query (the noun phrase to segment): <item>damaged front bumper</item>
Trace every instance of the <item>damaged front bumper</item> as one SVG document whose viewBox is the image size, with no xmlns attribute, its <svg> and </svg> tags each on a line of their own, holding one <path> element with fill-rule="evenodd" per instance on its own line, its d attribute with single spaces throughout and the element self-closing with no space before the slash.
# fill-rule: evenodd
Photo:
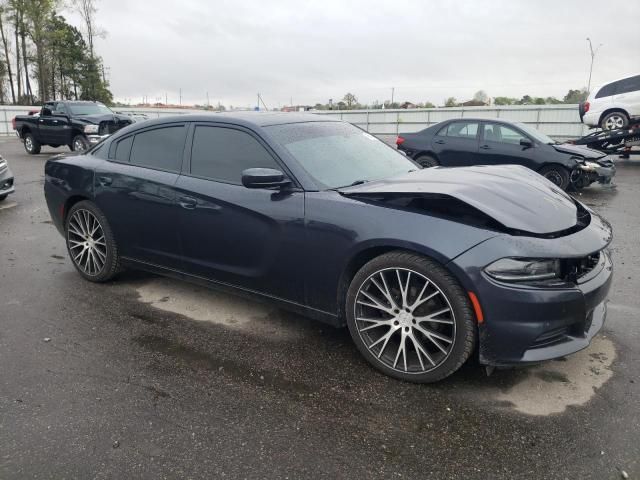
<svg viewBox="0 0 640 480">
<path fill-rule="evenodd" d="M 576 233 L 558 238 L 538 238 L 502 235 L 486 241 L 450 262 L 451 270 L 465 276 L 463 283 L 478 297 L 485 320 L 478 325 L 479 341 L 479 359 L 482 364 L 492 366 L 504 366 L 535 363 L 565 356 L 586 348 L 605 322 L 607 297 L 611 286 L 613 268 L 608 248 L 611 238 L 611 227 L 593 212 L 590 225 Z M 551 287 L 508 284 L 497 281 L 484 272 L 484 267 L 499 258 L 509 257 L 536 258 L 558 258 L 564 261 L 578 261 L 598 254 L 597 263 L 571 281 L 561 286 Z"/>
<path fill-rule="evenodd" d="M 13 175 L 6 162 L 0 156 L 0 197 L 3 198 L 8 195 L 14 192 L 14 179 Z"/>
<path fill-rule="evenodd" d="M 600 160 L 596 162 L 592 161 L 586 161 L 578 167 L 584 174 L 589 176 L 590 181 L 597 181 L 602 184 L 610 184 L 616 173 L 616 167 L 612 160 L 608 158 L 604 160 Z"/>
</svg>

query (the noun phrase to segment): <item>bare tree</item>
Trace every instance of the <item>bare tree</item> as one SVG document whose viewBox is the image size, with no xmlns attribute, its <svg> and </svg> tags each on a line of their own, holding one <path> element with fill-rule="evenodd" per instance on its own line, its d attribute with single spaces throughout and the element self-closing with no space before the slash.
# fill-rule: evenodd
<svg viewBox="0 0 640 480">
<path fill-rule="evenodd" d="M 343 99 L 343 100 L 349 109 L 357 103 L 357 99 L 354 94 L 350 93 L 346 93 Z"/>
<path fill-rule="evenodd" d="M 5 13 L 7 6 L 4 2 L 0 6 L 0 33 L 3 46 L 4 53 L 9 82 L 13 104 L 16 104 L 16 97 L 15 93 L 13 75 L 11 66 L 11 62 L 9 52 L 9 44 L 7 38 L 5 34 L 4 24 L 5 18 Z"/>
<path fill-rule="evenodd" d="M 84 23 L 85 34 L 87 43 L 89 47 L 89 52 L 91 60 L 95 58 L 94 43 L 94 38 L 102 38 L 106 35 L 105 31 L 97 26 L 95 20 L 95 15 L 97 11 L 97 0 L 73 0 L 73 3 L 76 9 L 81 16 Z"/>
</svg>

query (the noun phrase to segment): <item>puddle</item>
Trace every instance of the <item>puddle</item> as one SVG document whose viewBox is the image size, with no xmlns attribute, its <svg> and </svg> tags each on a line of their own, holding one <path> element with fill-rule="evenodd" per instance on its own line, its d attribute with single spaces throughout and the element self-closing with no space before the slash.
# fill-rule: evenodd
<svg viewBox="0 0 640 480">
<path fill-rule="evenodd" d="M 552 361 L 533 367 L 528 368 L 526 377 L 521 381 L 506 391 L 499 393 L 495 398 L 501 402 L 506 402 L 516 410 L 522 413 L 533 415 L 547 415 L 563 412 L 568 406 L 585 404 L 595 395 L 598 388 L 602 387 L 611 377 L 613 373 L 610 367 L 615 357 L 615 349 L 612 341 L 601 335 L 594 338 L 589 348 L 568 357 L 563 361 Z"/>
<path fill-rule="evenodd" d="M 296 326 L 298 317 L 278 309 L 270 305 L 249 300 L 225 293 L 166 278 L 154 278 L 137 287 L 137 292 L 141 301 L 159 309 L 185 316 L 193 320 L 213 323 L 262 335 L 280 338 L 292 338 L 300 335 L 300 325 Z"/>
</svg>

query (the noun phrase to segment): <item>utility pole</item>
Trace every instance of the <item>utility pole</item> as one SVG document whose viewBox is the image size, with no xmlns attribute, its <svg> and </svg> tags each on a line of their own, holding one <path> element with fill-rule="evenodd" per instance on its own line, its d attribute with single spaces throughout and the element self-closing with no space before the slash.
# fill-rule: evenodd
<svg viewBox="0 0 640 480">
<path fill-rule="evenodd" d="M 587 92 L 590 93 L 590 88 L 592 76 L 592 72 L 594 60 L 595 56 L 597 52 L 603 44 L 602 43 L 597 46 L 594 51 L 594 49 L 591 40 L 588 36 L 586 40 L 587 40 L 589 44 L 590 53 L 591 57 L 591 62 L 590 66 L 588 83 Z"/>
<path fill-rule="evenodd" d="M 182 90 L 180 87 L 179 92 L 179 105 L 182 105 Z"/>
<path fill-rule="evenodd" d="M 165 105 L 168 105 L 168 95 L 165 91 Z"/>
<path fill-rule="evenodd" d="M 395 103 L 394 102 L 394 93 L 395 89 L 393 86 L 391 89 L 391 104 Z"/>
<path fill-rule="evenodd" d="M 207 109 L 211 108 L 210 107 L 210 104 L 209 93 L 207 90 L 206 94 L 207 102 Z"/>
</svg>

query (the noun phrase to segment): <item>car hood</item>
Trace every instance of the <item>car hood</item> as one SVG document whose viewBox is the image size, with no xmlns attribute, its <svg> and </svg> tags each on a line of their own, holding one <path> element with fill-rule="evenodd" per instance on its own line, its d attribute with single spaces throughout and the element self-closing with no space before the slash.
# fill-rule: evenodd
<svg viewBox="0 0 640 480">
<path fill-rule="evenodd" d="M 576 203 L 570 196 L 540 175 L 522 166 L 504 165 L 502 166 L 481 166 L 450 168 L 438 167 L 413 171 L 403 175 L 355 186 L 339 189 L 340 194 L 351 197 L 371 198 L 385 194 L 393 194 L 423 196 L 444 196 L 454 198 L 482 212 L 508 229 L 540 235 L 544 235 L 564 231 L 577 225 L 578 208 Z"/>
<path fill-rule="evenodd" d="M 559 152 L 582 157 L 589 160 L 596 160 L 606 156 L 607 155 L 599 151 L 582 146 L 569 144 L 563 144 L 553 145 L 554 149 Z"/>
<path fill-rule="evenodd" d="M 112 122 L 128 124 L 132 122 L 130 118 L 124 115 L 114 114 L 100 114 L 98 115 L 89 115 L 75 116 L 74 120 L 82 123 L 91 124 L 99 124 L 104 121 L 108 121 Z"/>
</svg>

